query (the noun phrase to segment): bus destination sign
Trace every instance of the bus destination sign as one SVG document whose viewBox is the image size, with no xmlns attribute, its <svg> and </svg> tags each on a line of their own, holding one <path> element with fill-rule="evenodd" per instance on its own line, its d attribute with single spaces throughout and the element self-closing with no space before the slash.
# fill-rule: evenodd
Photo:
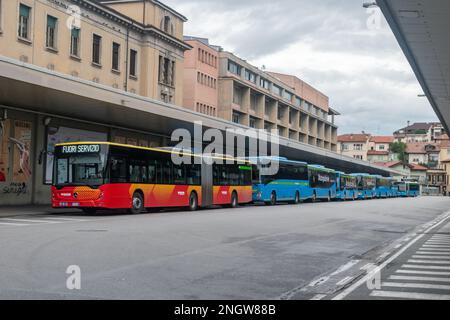
<svg viewBox="0 0 450 320">
<path fill-rule="evenodd" d="M 82 145 L 71 145 L 63 146 L 62 149 L 62 153 L 65 154 L 84 153 L 98 153 L 100 150 L 100 145 L 96 144 L 90 145 L 80 144 Z"/>
</svg>

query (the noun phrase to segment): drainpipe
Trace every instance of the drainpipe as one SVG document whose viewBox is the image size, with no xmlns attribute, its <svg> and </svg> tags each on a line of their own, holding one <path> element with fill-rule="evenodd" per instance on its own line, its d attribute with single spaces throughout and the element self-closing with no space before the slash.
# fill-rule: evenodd
<svg viewBox="0 0 450 320">
<path fill-rule="evenodd" d="M 128 80 L 129 74 L 128 76 L 129 70 L 128 68 L 129 62 L 128 63 L 129 57 L 129 40 L 130 28 L 131 27 L 127 26 L 126 47 L 126 51 L 125 68 L 125 88 L 124 88 L 127 93 L 128 89 Z"/>
</svg>

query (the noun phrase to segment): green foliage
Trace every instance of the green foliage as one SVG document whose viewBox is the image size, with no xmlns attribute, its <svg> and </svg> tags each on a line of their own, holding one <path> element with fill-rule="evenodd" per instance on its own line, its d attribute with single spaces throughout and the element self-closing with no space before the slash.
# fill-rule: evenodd
<svg viewBox="0 0 450 320">
<path fill-rule="evenodd" d="M 394 142 L 390 144 L 390 151 L 398 155 L 398 159 L 404 163 L 408 162 L 407 161 L 406 150 L 407 146 L 405 143 L 401 142 Z"/>
</svg>

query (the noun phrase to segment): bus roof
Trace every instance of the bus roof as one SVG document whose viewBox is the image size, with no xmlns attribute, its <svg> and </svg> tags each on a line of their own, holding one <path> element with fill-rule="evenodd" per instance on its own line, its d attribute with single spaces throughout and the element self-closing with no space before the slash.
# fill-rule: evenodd
<svg viewBox="0 0 450 320">
<path fill-rule="evenodd" d="M 249 162 L 256 163 L 254 162 L 258 163 L 262 160 L 274 161 L 276 162 L 292 164 L 307 165 L 307 163 L 305 162 L 293 160 L 290 160 L 284 157 L 266 156 L 262 156 L 264 157 L 251 157 L 247 158 Z"/>
<path fill-rule="evenodd" d="M 187 155 L 195 157 L 207 157 L 215 159 L 226 160 L 232 160 L 234 161 L 248 164 L 249 161 L 229 156 L 230 155 L 217 155 L 199 154 L 188 151 L 182 149 L 162 147 L 160 148 L 155 148 L 138 146 L 116 143 L 112 142 L 98 141 L 82 141 L 78 142 L 74 142 L 60 143 L 54 145 L 57 147 L 74 145 L 93 144 L 104 145 L 120 147 L 125 148 L 142 150 L 147 151 L 151 151 L 163 153 L 176 154 L 180 154 Z"/>
<path fill-rule="evenodd" d="M 336 171 L 332 169 L 328 168 L 322 165 L 312 164 L 307 166 L 312 169 L 325 171 L 327 172 L 331 172 L 335 173 Z"/>
</svg>

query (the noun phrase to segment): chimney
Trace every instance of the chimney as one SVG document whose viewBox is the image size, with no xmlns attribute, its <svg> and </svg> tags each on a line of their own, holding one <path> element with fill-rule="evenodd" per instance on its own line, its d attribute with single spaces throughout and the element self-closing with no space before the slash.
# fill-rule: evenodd
<svg viewBox="0 0 450 320">
<path fill-rule="evenodd" d="M 411 126 L 410 125 L 410 121 L 408 119 L 407 123 L 407 127 Z"/>
</svg>

